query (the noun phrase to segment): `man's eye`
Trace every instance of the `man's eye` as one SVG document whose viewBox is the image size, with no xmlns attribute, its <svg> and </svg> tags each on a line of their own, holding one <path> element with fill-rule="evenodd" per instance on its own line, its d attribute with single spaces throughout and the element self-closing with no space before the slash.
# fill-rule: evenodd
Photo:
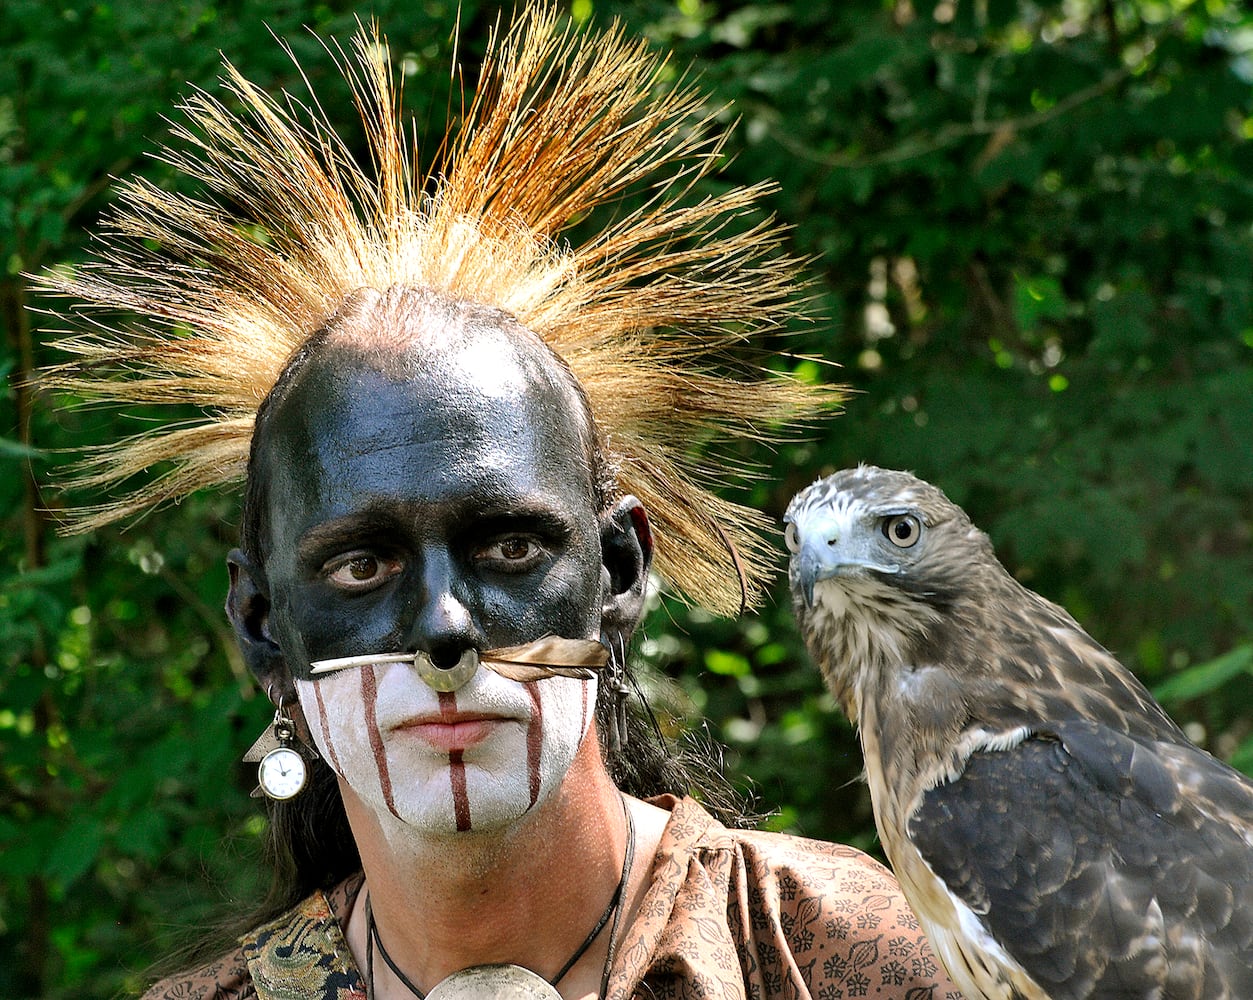
<svg viewBox="0 0 1253 1000">
<path fill-rule="evenodd" d="M 527 536 L 505 536 L 478 550 L 475 554 L 476 561 L 495 563 L 510 569 L 528 568 L 546 555 L 546 549 L 535 539 Z"/>
<path fill-rule="evenodd" d="M 501 554 L 504 558 L 511 560 L 521 560 L 531 553 L 531 543 L 525 539 L 517 538 L 511 538 L 498 543 Z"/>
<path fill-rule="evenodd" d="M 359 553 L 329 563 L 324 569 L 325 577 L 332 583 L 344 589 L 366 589 L 379 584 L 399 572 L 401 566 L 396 560 L 386 559 L 371 553 Z"/>
</svg>

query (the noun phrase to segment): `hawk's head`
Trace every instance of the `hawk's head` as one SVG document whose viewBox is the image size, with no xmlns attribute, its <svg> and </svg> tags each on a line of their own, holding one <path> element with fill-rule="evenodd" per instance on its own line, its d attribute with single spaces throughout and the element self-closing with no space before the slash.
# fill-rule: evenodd
<svg viewBox="0 0 1253 1000">
<path fill-rule="evenodd" d="M 847 708 L 848 687 L 859 667 L 892 667 L 911 655 L 915 646 L 957 608 L 979 599 L 977 591 L 1004 576 L 987 539 L 939 489 L 906 473 L 860 465 L 817 482 L 794 497 L 785 515 L 787 546 L 791 553 L 790 582 L 796 613 L 812 655 Z"/>
</svg>

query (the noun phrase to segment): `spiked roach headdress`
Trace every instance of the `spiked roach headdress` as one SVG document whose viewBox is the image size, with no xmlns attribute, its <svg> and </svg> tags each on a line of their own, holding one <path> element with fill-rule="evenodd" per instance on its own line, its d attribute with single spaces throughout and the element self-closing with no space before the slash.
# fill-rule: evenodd
<svg viewBox="0 0 1253 1000">
<path fill-rule="evenodd" d="M 87 530 L 202 488 L 244 478 L 257 409 L 295 352 L 361 288 L 419 287 L 505 310 L 546 342 L 582 384 L 623 492 L 638 495 L 654 522 L 657 571 L 689 599 L 717 613 L 732 613 L 755 596 L 768 568 L 761 514 L 720 498 L 708 486 L 722 476 L 692 453 L 692 443 L 718 432 L 754 439 L 836 402 L 836 393 L 782 377 L 726 376 L 719 367 L 735 345 L 791 316 L 797 263 L 780 255 L 778 230 L 765 222 L 735 230 L 728 223 L 754 210 L 762 185 L 694 199 L 691 185 L 716 167 L 725 137 L 701 114 L 702 96 L 686 84 L 663 88 L 664 61 L 614 27 L 599 36 L 561 27 L 551 7 L 525 10 L 508 31 L 491 40 L 470 110 L 442 141 L 436 166 L 423 175 L 403 126 L 385 45 L 375 31 L 360 31 L 351 55 L 337 54 L 367 133 L 372 170 L 360 167 L 319 104 L 267 96 L 227 63 L 224 87 L 240 111 L 201 91 L 181 106 L 189 121 L 172 129 L 180 149 L 165 147 L 161 158 L 202 183 L 205 197 L 169 193 L 140 178 L 125 182 L 96 262 L 41 278 L 44 287 L 72 296 L 92 319 L 59 345 L 79 357 L 46 373 L 50 385 L 105 403 L 196 404 L 204 416 L 130 438 L 87 455 L 71 485 L 109 489 L 147 472 L 145 485 L 71 514 L 70 530 Z M 571 224 L 630 190 L 647 192 L 642 205 L 575 247 L 560 240 Z"/>
</svg>

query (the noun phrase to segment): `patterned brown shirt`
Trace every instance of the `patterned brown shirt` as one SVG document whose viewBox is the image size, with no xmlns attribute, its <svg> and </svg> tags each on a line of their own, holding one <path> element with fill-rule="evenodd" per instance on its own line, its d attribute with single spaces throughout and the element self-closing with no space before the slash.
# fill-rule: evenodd
<svg viewBox="0 0 1253 1000">
<path fill-rule="evenodd" d="M 621 935 L 607 1000 L 793 1000 L 842 1000 L 861 997 L 877 1000 L 960 1000 L 960 994 L 947 978 L 892 876 L 872 859 L 850 847 L 764 832 L 729 830 L 712 819 L 694 800 L 664 797 L 653 801 L 671 812 L 639 913 Z M 192 973 L 165 980 L 144 996 L 151 1000 L 366 1000 L 366 986 L 343 937 L 342 924 L 362 883 L 359 875 L 328 893 L 317 893 L 288 913 L 245 936 L 238 951 Z"/>
</svg>

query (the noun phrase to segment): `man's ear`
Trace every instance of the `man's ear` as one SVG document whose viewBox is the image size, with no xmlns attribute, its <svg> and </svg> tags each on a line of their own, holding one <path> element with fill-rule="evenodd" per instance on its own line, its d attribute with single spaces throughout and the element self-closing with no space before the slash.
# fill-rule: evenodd
<svg viewBox="0 0 1253 1000">
<path fill-rule="evenodd" d="M 602 609 L 602 635 L 606 637 L 615 634 L 624 641 L 633 633 L 643 613 L 646 587 L 653 554 L 653 539 L 645 508 L 635 496 L 626 495 L 601 517 L 602 576 L 605 581 Z"/>
<path fill-rule="evenodd" d="M 268 590 L 260 574 L 240 549 L 233 549 L 227 557 L 230 580 L 226 609 L 248 668 L 274 701 L 281 696 L 291 700 L 293 696 L 292 680 L 279 646 L 272 636 L 269 628 L 270 602 Z"/>
</svg>

